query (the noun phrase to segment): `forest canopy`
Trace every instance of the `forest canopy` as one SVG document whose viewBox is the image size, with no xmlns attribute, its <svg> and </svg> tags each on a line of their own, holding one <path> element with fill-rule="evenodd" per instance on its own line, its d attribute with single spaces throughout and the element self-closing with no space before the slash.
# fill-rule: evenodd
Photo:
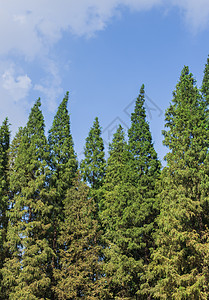
<svg viewBox="0 0 209 300">
<path fill-rule="evenodd" d="M 204 70 L 202 85 L 198 88 L 195 80 L 188 67 L 184 66 L 177 83 L 169 106 L 165 113 L 165 129 L 162 133 L 164 138 L 163 143 L 169 150 L 165 158 L 167 165 L 163 168 L 155 150 L 145 108 L 145 87 L 142 83 L 131 117 L 131 123 L 126 135 L 124 128 L 119 125 L 109 146 L 108 158 L 106 160 L 101 126 L 96 116 L 86 140 L 83 160 L 79 163 L 75 152 L 68 109 L 69 93 L 67 92 L 59 106 L 47 136 L 45 132 L 45 123 L 41 108 L 41 99 L 37 100 L 31 110 L 26 126 L 19 129 L 11 142 L 9 119 L 5 119 L 0 127 L 0 299 L 36 300 L 41 299 L 51 300 L 80 298 L 92 300 L 103 299 L 208 299 L 209 291 L 209 112 L 209 57 Z"/>
</svg>

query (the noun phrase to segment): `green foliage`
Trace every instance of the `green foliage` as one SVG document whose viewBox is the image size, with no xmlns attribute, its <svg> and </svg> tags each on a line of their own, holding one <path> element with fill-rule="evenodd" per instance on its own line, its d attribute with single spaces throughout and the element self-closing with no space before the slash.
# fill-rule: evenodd
<svg viewBox="0 0 209 300">
<path fill-rule="evenodd" d="M 57 197 L 62 198 L 65 194 L 67 189 L 71 186 L 73 178 L 77 169 L 77 165 L 76 156 L 74 150 L 74 146 L 72 136 L 70 130 L 70 120 L 67 107 L 69 95 L 67 91 L 66 95 L 60 105 L 54 119 L 52 127 L 49 132 L 48 140 L 50 148 L 50 167 L 51 169 L 50 184 L 56 189 Z M 57 203 L 58 207 L 61 204 L 61 203 Z M 60 198 L 58 202 L 61 202 Z"/>
<path fill-rule="evenodd" d="M 184 67 L 179 81 L 173 94 L 173 98 L 172 103 L 166 112 L 166 125 L 167 131 L 163 131 L 164 137 L 164 144 L 169 147 L 171 152 L 166 155 L 167 164 L 162 173 L 162 184 L 163 190 L 159 196 L 161 200 L 161 212 L 158 219 L 158 223 L 159 229 L 156 234 L 155 239 L 157 248 L 152 255 L 152 259 L 147 275 L 148 284 L 144 286 L 149 290 L 149 286 L 152 295 L 157 299 L 208 299 L 208 258 L 209 250 L 208 235 L 209 209 L 208 204 L 209 196 L 209 158 L 208 154 L 209 142 L 208 119 L 206 112 L 206 102 L 201 98 L 192 75 L 189 71 L 188 67 Z"/>
<path fill-rule="evenodd" d="M 137 98 L 134 111 L 131 116 L 131 126 L 128 131 L 129 143 L 129 151 L 131 155 L 129 165 L 130 183 L 134 185 L 136 189 L 136 198 L 132 204 L 132 210 L 135 214 L 136 225 L 138 236 L 137 247 L 134 254 L 137 260 L 141 259 L 142 263 L 142 273 L 139 280 L 141 284 L 143 281 L 143 275 L 145 272 L 146 268 L 150 261 L 150 251 L 154 246 L 153 235 L 156 227 L 155 220 L 159 212 L 158 204 L 156 198 L 158 191 L 157 185 L 160 173 L 161 165 L 157 157 L 157 155 L 152 142 L 152 138 L 148 123 L 146 119 L 146 112 L 144 104 L 145 102 L 145 96 L 144 85 L 142 85 L 140 91 L 138 98 Z"/>
<path fill-rule="evenodd" d="M 63 206 L 64 208 L 63 200 L 66 194 L 67 189 L 69 189 L 71 185 L 77 169 L 77 163 L 72 136 L 70 130 L 70 119 L 67 107 L 69 94 L 67 91 L 66 95 L 60 105 L 54 119 L 52 127 L 49 132 L 48 140 L 50 151 L 50 158 L 49 165 L 51 171 L 49 181 L 50 188 L 53 190 L 54 194 L 52 198 L 53 210 L 51 218 L 52 218 L 54 222 L 53 216 L 58 222 L 57 218 L 61 221 L 63 221 Z M 58 225 L 56 223 L 55 227 Z"/>
<path fill-rule="evenodd" d="M 6 245 L 6 238 L 8 222 L 8 218 L 7 215 L 9 207 L 9 176 L 8 171 L 9 165 L 8 161 L 9 157 L 8 152 L 10 140 L 10 134 L 8 121 L 7 117 L 0 128 L 0 270 L 1 270 L 7 256 L 8 255 Z M 0 287 L 0 293 L 0 298 L 3 299 L 4 297 L 4 292 L 2 288 Z M 0 274 L 0 285 L 1 286 L 1 283 L 2 277 Z"/>
<path fill-rule="evenodd" d="M 10 299 L 46 299 L 51 296 L 49 292 L 50 284 L 50 280 L 47 276 L 47 262 L 53 253 L 45 237 L 50 226 L 47 216 L 51 208 L 48 204 L 48 198 L 46 186 L 46 180 L 48 172 L 47 163 L 49 153 L 46 138 L 44 134 L 44 122 L 42 113 L 39 108 L 41 104 L 38 99 L 31 111 L 27 125 L 20 133 L 13 146 L 12 172 L 10 178 L 10 188 L 13 194 L 11 202 L 11 208 L 9 212 L 9 221 L 7 237 L 7 245 L 9 249 L 10 256 L 7 260 L 2 270 L 3 278 L 3 286 L 7 292 L 6 296 Z"/>
<path fill-rule="evenodd" d="M 204 76 L 203 78 L 201 91 L 207 102 L 208 104 L 209 102 L 209 57 L 208 55 L 206 66 L 205 64 Z"/>
<path fill-rule="evenodd" d="M 50 170 L 49 183 L 50 195 L 50 203 L 53 208 L 50 212 L 49 216 L 51 224 L 51 229 L 49 233 L 48 239 L 51 246 L 55 254 L 55 255 L 49 263 L 49 276 L 51 279 L 53 288 L 56 284 L 53 274 L 55 268 L 59 268 L 60 261 L 59 254 L 59 247 L 57 243 L 57 240 L 60 234 L 60 227 L 64 219 L 64 200 L 66 196 L 67 190 L 71 187 L 74 176 L 77 169 L 77 162 L 75 153 L 74 148 L 72 136 L 70 130 L 70 119 L 67 107 L 69 97 L 69 93 L 67 92 L 64 98 L 59 106 L 56 114 L 54 118 L 52 127 L 49 131 L 48 141 L 50 153 L 50 158 L 49 162 Z"/>
<path fill-rule="evenodd" d="M 126 300 L 137 299 L 169 299 L 173 300 L 208 299 L 209 291 L 209 109 L 209 56 L 206 65 L 201 89 L 197 88 L 196 83 L 188 67 L 184 67 L 173 95 L 173 99 L 165 114 L 164 144 L 170 151 L 166 156 L 167 165 L 161 173 L 161 166 L 154 148 L 149 126 L 146 118 L 144 85 L 142 85 L 131 118 L 131 125 L 128 131 L 128 143 L 126 142 L 124 130 L 119 126 L 109 147 L 109 157 L 106 164 L 103 142 L 98 118 L 96 118 L 86 140 L 84 158 L 80 164 L 81 172 L 77 172 L 78 165 L 70 128 L 70 119 L 67 107 L 69 95 L 68 91 L 59 106 L 46 142 L 44 118 L 40 109 L 41 103 L 39 98 L 32 109 L 26 126 L 18 131 L 11 144 L 8 120 L 6 119 L 0 127 L 0 300 L 25 300 L 104 299 Z"/>
<path fill-rule="evenodd" d="M 129 140 L 129 145 L 126 144 L 123 130 L 120 125 L 110 146 L 110 156 L 107 163 L 107 168 L 105 182 L 103 187 L 104 193 L 101 207 L 102 209 L 101 216 L 105 230 L 106 243 L 108 244 L 105 252 L 106 256 L 105 274 L 109 277 L 114 296 L 121 297 L 134 297 L 139 289 L 142 281 L 145 268 L 149 262 L 150 256 L 150 249 L 153 245 L 152 233 L 154 230 L 154 222 L 157 214 L 156 195 L 156 181 L 159 177 L 160 171 L 160 164 L 153 146 L 149 126 L 146 120 L 146 114 L 144 106 L 144 86 L 142 86 L 139 97 L 137 98 L 134 112 L 131 117 L 131 127 L 128 132 Z"/>
<path fill-rule="evenodd" d="M 3 250 L 2 247 L 5 240 L 5 237 L 7 225 L 8 220 L 6 215 L 8 208 L 9 184 L 8 167 L 9 169 L 8 160 L 9 159 L 8 152 L 10 140 L 10 133 L 9 128 L 8 119 L 5 119 L 1 127 L 0 128 L 0 239 L 1 237 L 2 241 L 0 244 L 1 254 Z M 0 263 L 2 263 L 2 256 L 1 259 Z"/>
<path fill-rule="evenodd" d="M 127 165 L 129 163 L 130 157 L 125 140 L 123 129 L 119 126 L 110 145 L 109 152 L 110 155 L 108 159 L 105 181 L 103 187 L 103 198 L 100 203 L 101 209 L 100 216 L 105 233 L 104 236 L 106 244 L 105 253 L 105 259 L 104 272 L 107 278 L 110 291 L 109 296 L 114 298 L 117 297 L 123 297 L 119 299 L 127 299 L 124 297 L 130 297 L 134 296 L 137 289 L 138 281 L 138 275 L 140 275 L 142 267 L 142 261 L 134 258 L 134 253 L 138 247 L 139 229 L 136 225 L 136 213 L 138 209 L 137 195 L 135 187 L 128 182 L 127 178 L 129 177 Z M 136 205 L 133 207 L 133 202 Z"/>
<path fill-rule="evenodd" d="M 93 198 L 88 198 L 89 189 L 80 179 L 78 175 L 71 189 L 69 189 L 65 202 L 65 221 L 62 226 L 61 234 L 59 239 L 61 262 L 61 269 L 55 270 L 55 276 L 57 283 L 55 290 L 56 291 L 57 299 L 77 299 L 82 298 L 91 300 L 103 299 L 105 292 L 105 280 L 101 275 L 103 261 L 102 263 L 101 258 L 102 248 L 99 244 L 99 240 L 101 239 L 101 233 L 99 229 L 97 220 L 93 219 L 96 209 L 96 204 Z"/>
<path fill-rule="evenodd" d="M 84 152 L 85 157 L 82 161 L 80 167 L 81 173 L 84 180 L 85 181 L 91 185 L 92 189 L 98 189 L 102 184 L 104 179 L 105 171 L 105 160 L 104 145 L 103 140 L 101 136 L 101 128 L 99 124 L 98 118 L 96 117 L 92 127 L 89 132 L 89 134 L 87 138 L 86 137 L 86 142 Z"/>
<path fill-rule="evenodd" d="M 128 131 L 129 145 L 129 150 L 132 156 L 131 167 L 133 172 L 132 181 L 136 186 L 138 185 L 147 186 L 147 180 L 151 179 L 150 185 L 154 180 L 154 178 L 158 177 L 160 170 L 161 165 L 157 158 L 157 154 L 153 146 L 151 133 L 150 131 L 148 122 L 146 120 L 146 112 L 144 104 L 145 100 L 145 96 L 144 85 L 141 85 L 140 93 L 136 101 L 134 111 L 131 116 L 131 126 Z"/>
</svg>

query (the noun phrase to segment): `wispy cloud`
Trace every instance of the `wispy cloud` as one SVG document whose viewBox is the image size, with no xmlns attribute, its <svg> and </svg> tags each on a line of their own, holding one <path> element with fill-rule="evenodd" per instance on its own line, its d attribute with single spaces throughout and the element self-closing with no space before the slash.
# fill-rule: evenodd
<svg viewBox="0 0 209 300">
<path fill-rule="evenodd" d="M 59 68 L 55 61 L 52 60 L 48 58 L 45 58 L 44 67 L 45 71 L 47 75 L 45 77 L 42 81 L 42 83 L 35 84 L 34 89 L 35 90 L 41 92 L 44 96 L 46 100 L 46 104 L 48 109 L 50 112 L 54 112 L 57 108 L 57 98 L 62 92 L 63 94 L 63 89 L 61 87 L 61 82 L 62 82 Z"/>
<path fill-rule="evenodd" d="M 99 0 L 65 0 L 59 1 L 41 0 L 31 1 L 22 0 L 11 3 L 10 1 L 1 1 L 0 22 L 0 31 L 1 43 L 0 54 L 10 53 L 14 51 L 23 55 L 28 59 L 32 59 L 37 55 L 44 54 L 46 55 L 52 45 L 58 41 L 62 36 L 63 31 L 69 31 L 74 34 L 80 36 L 93 36 L 97 31 L 105 29 L 110 19 L 119 12 L 121 7 L 126 7 L 132 10 L 147 10 L 159 6 L 178 6 L 187 20 L 194 27 L 199 28 L 203 28 L 208 25 L 209 15 L 209 4 L 208 0 L 167 0 Z"/>
<path fill-rule="evenodd" d="M 15 75 L 15 72 L 14 67 L 11 67 L 5 71 L 2 75 L 2 86 L 5 90 L 9 91 L 8 92 L 15 101 L 19 101 L 20 99 L 25 98 L 28 94 L 29 91 L 32 86 L 31 80 L 28 76 L 27 74 L 21 75 Z"/>
<path fill-rule="evenodd" d="M 1 110 L 0 119 L 2 122 L 5 117 L 9 117 L 9 121 L 11 122 L 13 134 L 16 132 L 19 126 L 23 126 L 26 122 L 27 118 L 27 113 L 30 106 L 26 98 L 32 86 L 31 80 L 27 74 L 24 74 L 23 70 L 20 69 L 12 63 L 7 61 L 5 61 L 0 63 L 0 104 Z"/>
<path fill-rule="evenodd" d="M 99 31 L 104 30 L 112 18 L 122 11 L 121 8 L 126 8 L 133 11 L 149 10 L 155 7 L 168 8 L 178 7 L 188 26 L 197 31 L 206 28 L 209 24 L 209 0 L 104 0 L 64 0 L 60 1 L 56 0 L 32 0 L 6 1 L 0 0 L 1 7 L 0 14 L 0 37 L 1 41 L 0 54 L 0 91 L 5 100 L 1 105 L 1 110 L 17 102 L 24 101 L 31 90 L 35 89 L 44 95 L 48 104 L 49 110 L 52 111 L 56 108 L 56 96 L 63 92 L 61 87 L 62 83 L 59 67 L 57 61 L 49 54 L 52 48 L 62 37 L 65 31 L 77 36 L 92 37 Z M 45 77 L 40 81 L 32 82 L 31 75 L 19 70 L 21 63 L 17 64 L 20 58 L 26 63 L 30 63 L 36 61 L 40 62 L 39 68 L 45 73 Z M 4 61 L 9 59 L 10 65 L 5 66 Z"/>
<path fill-rule="evenodd" d="M 209 1 L 207 0 L 172 0 L 171 3 L 172 5 L 177 6 L 179 7 L 182 13 L 182 15 L 185 19 L 187 24 L 190 28 L 190 29 L 196 33 L 201 30 L 203 30 L 209 26 Z"/>
</svg>

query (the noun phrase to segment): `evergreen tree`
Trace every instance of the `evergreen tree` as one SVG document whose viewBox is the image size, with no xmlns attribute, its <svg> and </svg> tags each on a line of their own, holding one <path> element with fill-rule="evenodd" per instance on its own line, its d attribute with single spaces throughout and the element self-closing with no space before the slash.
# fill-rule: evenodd
<svg viewBox="0 0 209 300">
<path fill-rule="evenodd" d="M 54 119 L 52 127 L 49 132 L 48 142 L 50 149 L 50 159 L 49 163 L 51 171 L 49 179 L 49 185 L 52 195 L 50 199 L 50 202 L 54 209 L 50 211 L 51 231 L 49 236 L 49 240 L 52 248 L 56 255 L 52 260 L 51 272 L 50 276 L 53 282 L 53 269 L 59 267 L 59 251 L 57 243 L 57 239 L 59 235 L 60 228 L 60 224 L 64 221 L 64 204 L 63 202 L 65 198 L 67 190 L 71 187 L 74 176 L 77 168 L 77 164 L 76 155 L 75 156 L 73 141 L 70 130 L 70 119 L 67 108 L 69 93 L 67 92 L 64 98 L 59 107 Z M 53 286 L 56 283 L 52 282 Z"/>
<path fill-rule="evenodd" d="M 47 162 L 49 154 L 46 138 L 44 134 L 44 121 L 42 113 L 40 110 L 40 99 L 38 99 L 31 111 L 27 125 L 24 129 L 20 131 L 13 150 L 12 171 L 10 177 L 10 188 L 13 194 L 10 206 L 7 240 L 10 256 L 7 260 L 2 270 L 3 276 L 3 286 L 7 293 L 5 299 L 50 299 L 50 280 L 47 276 L 47 264 L 49 257 L 53 257 L 53 252 L 49 246 L 46 238 L 50 225 L 47 217 L 51 208 L 48 204 L 48 197 L 46 183 L 46 178 L 48 174 Z"/>
<path fill-rule="evenodd" d="M 119 125 L 115 134 L 114 134 L 112 143 L 109 146 L 109 154 L 107 166 L 106 168 L 107 178 L 105 178 L 105 185 L 109 189 L 111 190 L 117 184 L 123 181 L 125 175 L 125 179 L 126 177 L 127 164 L 130 160 L 130 156 L 128 152 L 127 144 L 125 140 L 125 134 L 123 129 L 121 125 Z"/>
<path fill-rule="evenodd" d="M 188 67 L 184 67 L 179 81 L 173 94 L 173 99 L 165 115 L 167 131 L 163 131 L 164 137 L 164 144 L 169 147 L 170 151 L 166 156 L 167 164 L 162 173 L 162 180 L 163 190 L 159 197 L 162 201 L 161 208 L 161 212 L 158 218 L 158 224 L 159 228 L 156 234 L 155 240 L 157 248 L 152 255 L 153 260 L 150 265 L 147 275 L 147 284 L 143 287 L 157 299 L 207 299 L 209 292 L 208 288 L 209 284 L 209 274 L 208 270 L 209 260 L 209 243 L 208 236 L 209 208 L 208 204 L 209 196 L 209 156 L 208 152 L 209 146 L 209 137 L 207 109 L 207 104 L 201 97 L 195 84 L 195 81 Z"/>
<path fill-rule="evenodd" d="M 101 277 L 102 263 L 101 259 L 102 247 L 98 244 L 102 234 L 100 233 L 97 220 L 93 219 L 96 209 L 96 204 L 93 198 L 88 198 L 89 188 L 81 181 L 79 176 L 75 179 L 73 187 L 69 189 L 65 202 L 65 221 L 62 226 L 61 234 L 59 239 L 61 262 L 61 269 L 55 270 L 55 276 L 57 283 L 55 290 L 58 299 L 77 299 L 82 298 L 91 300 L 103 299 L 105 292 L 105 279 Z"/>
<path fill-rule="evenodd" d="M 87 138 L 86 139 L 86 143 L 84 151 L 85 158 L 82 161 L 80 167 L 81 173 L 84 180 L 85 181 L 91 186 L 93 190 L 97 190 L 102 184 L 104 179 L 105 171 L 105 160 L 104 145 L 103 140 L 101 136 L 101 128 L 99 124 L 98 118 L 96 117 L 92 127 L 89 132 L 89 134 Z"/>
<path fill-rule="evenodd" d="M 134 112 L 131 117 L 132 124 L 128 132 L 129 140 L 128 146 L 126 145 L 123 132 L 121 127 L 119 127 L 110 146 L 110 156 L 108 160 L 107 167 L 106 177 L 104 185 L 104 195 L 103 204 L 104 210 L 101 214 L 106 231 L 106 236 L 110 243 L 107 248 L 106 253 L 108 270 L 104 272 L 110 276 L 114 296 L 120 297 L 135 297 L 142 281 L 144 272 L 150 258 L 150 249 L 153 245 L 152 231 L 154 230 L 154 222 L 157 214 L 156 193 L 155 187 L 160 171 L 160 164 L 153 146 L 149 126 L 146 120 L 146 114 L 144 106 L 144 86 L 142 86 L 139 97 L 137 98 Z M 113 173 L 118 175 L 115 181 Z"/>
<path fill-rule="evenodd" d="M 144 85 L 141 85 L 140 93 L 136 101 L 134 111 L 131 116 L 131 126 L 128 132 L 128 144 L 130 155 L 131 155 L 129 165 L 130 170 L 129 173 L 130 174 L 129 181 L 136 187 L 137 199 L 130 206 L 130 212 L 135 210 L 135 222 L 136 232 L 138 232 L 138 237 L 137 246 L 133 255 L 137 260 L 142 260 L 142 276 L 140 276 L 140 283 L 143 283 L 143 275 L 150 261 L 150 251 L 154 246 L 153 233 L 155 230 L 155 220 L 159 212 L 157 201 L 157 188 L 161 165 L 157 157 L 157 155 L 152 142 L 152 138 L 148 123 L 146 119 L 146 112 L 144 104 L 145 102 L 145 96 Z"/>
<path fill-rule="evenodd" d="M 207 101 L 208 104 L 209 102 L 209 56 L 208 56 L 206 65 L 205 66 L 204 75 L 202 83 L 202 87 L 201 90 L 203 95 Z"/>
<path fill-rule="evenodd" d="M 9 166 L 8 161 L 8 152 L 10 140 L 10 134 L 8 121 L 7 117 L 0 128 L 0 270 L 1 270 L 6 257 L 8 255 L 6 247 L 6 238 L 8 222 L 8 218 L 7 215 L 9 207 L 9 181 L 8 170 Z M 4 293 L 2 288 L 1 287 L 1 283 L 2 277 L 0 274 L 0 298 L 3 299 L 4 297 Z"/>
<path fill-rule="evenodd" d="M 160 169 L 161 166 L 159 161 L 157 158 L 157 154 L 153 146 L 151 132 L 150 133 L 149 125 L 146 119 L 146 112 L 144 104 L 145 102 L 145 96 L 144 85 L 141 85 L 140 93 L 136 101 L 134 111 L 131 116 L 131 126 L 128 131 L 129 145 L 129 150 L 132 156 L 131 163 L 132 172 L 133 176 L 131 180 L 136 186 L 143 185 L 144 192 L 147 193 L 148 180 L 149 182 L 150 189 L 153 189 L 155 185 L 155 181 L 154 179 L 159 177 Z"/>
<path fill-rule="evenodd" d="M 134 225 L 135 218 L 133 215 L 134 212 L 130 213 L 130 203 L 136 199 L 136 190 L 134 186 L 130 184 L 128 179 L 129 175 L 127 165 L 129 161 L 130 157 L 124 135 L 123 127 L 119 126 L 113 137 L 113 140 L 109 147 L 109 157 L 107 163 L 106 175 L 103 187 L 103 198 L 101 201 L 101 209 L 100 216 L 104 230 L 104 238 L 106 245 L 104 253 L 105 257 L 104 273 L 107 279 L 109 290 L 108 298 L 113 299 L 129 299 L 134 296 L 137 289 L 138 280 L 135 280 L 138 274 L 140 274 L 142 267 L 141 261 L 135 260 L 131 252 L 134 251 L 137 240 L 137 234 Z M 133 234 L 130 233 L 134 231 L 135 237 L 133 239 Z"/>
<path fill-rule="evenodd" d="M 70 130 L 70 119 L 67 108 L 69 93 L 67 92 L 64 98 L 59 107 L 54 119 L 52 127 L 49 132 L 49 136 L 48 138 L 50 149 L 50 166 L 52 173 L 50 180 L 50 184 L 55 187 L 58 195 L 61 199 L 65 195 L 66 191 L 71 185 L 77 169 L 77 165 L 76 156 L 74 150 L 74 146 L 72 136 Z M 62 200 L 59 198 L 57 205 L 62 204 Z"/>
</svg>

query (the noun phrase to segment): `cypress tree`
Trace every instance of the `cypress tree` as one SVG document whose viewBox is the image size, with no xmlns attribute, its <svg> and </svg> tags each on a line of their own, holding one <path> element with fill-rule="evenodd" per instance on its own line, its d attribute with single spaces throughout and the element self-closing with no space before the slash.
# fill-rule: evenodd
<svg viewBox="0 0 209 300">
<path fill-rule="evenodd" d="M 93 190 L 97 190 L 102 184 L 104 179 L 105 171 L 105 160 L 104 145 L 103 140 L 101 136 L 101 128 L 99 124 L 98 118 L 96 117 L 92 127 L 89 132 L 89 134 L 87 138 L 86 137 L 86 142 L 84 152 L 85 158 L 81 161 L 80 168 L 82 176 L 85 182 L 86 182 L 91 186 Z"/>
<path fill-rule="evenodd" d="M 65 221 L 62 225 L 60 239 L 59 237 L 61 264 L 61 270 L 55 270 L 55 276 L 57 283 L 55 290 L 58 299 L 80 299 L 81 297 L 85 299 L 104 299 L 106 285 L 103 277 L 102 279 L 101 272 L 103 263 L 101 259 L 102 248 L 98 242 L 101 237 L 101 233 L 99 229 L 97 220 L 93 219 L 96 209 L 96 204 L 93 198 L 89 198 L 89 187 L 81 181 L 79 175 L 75 178 L 73 186 L 69 190 L 65 202 Z"/>
<path fill-rule="evenodd" d="M 49 154 L 46 138 L 44 134 L 44 121 L 42 113 L 40 110 L 40 99 L 38 99 L 32 109 L 29 118 L 27 125 L 24 129 L 19 132 L 19 136 L 16 140 L 15 147 L 13 145 L 13 156 L 12 171 L 10 177 L 10 189 L 13 194 L 10 206 L 7 240 L 10 256 L 7 260 L 2 270 L 3 276 L 3 286 L 7 292 L 6 298 L 11 299 L 50 299 L 50 280 L 47 276 L 47 264 L 49 257 L 53 257 L 53 252 L 49 246 L 46 238 L 50 225 L 47 217 L 51 208 L 48 204 L 48 196 L 46 182 L 48 174 L 47 162 Z"/>
<path fill-rule="evenodd" d="M 8 170 L 9 166 L 8 161 L 8 152 L 10 140 L 10 134 L 8 121 L 7 117 L 0 128 L 0 273 L 7 256 L 8 255 L 6 245 L 6 237 L 7 233 L 8 219 L 7 215 L 9 207 L 9 177 Z M 1 283 L 2 277 L 0 274 L 0 298 L 3 299 L 4 297 L 4 292 L 1 286 Z"/>
<path fill-rule="evenodd" d="M 184 67 L 179 81 L 173 94 L 173 99 L 165 115 L 166 122 L 165 127 L 169 130 L 163 131 L 164 139 L 164 145 L 168 146 L 170 151 L 166 156 L 167 164 L 162 173 L 162 182 L 163 190 L 159 197 L 162 201 L 161 208 L 161 212 L 158 218 L 158 224 L 159 228 L 155 237 L 157 248 L 152 255 L 153 260 L 150 265 L 147 275 L 148 289 L 155 299 L 207 299 L 209 291 L 208 286 L 209 271 L 208 273 L 209 245 L 208 236 L 209 208 L 208 204 L 209 196 L 209 157 L 208 153 L 209 145 L 209 134 L 207 108 L 207 104 L 200 95 L 195 83 L 193 76 L 189 71 L 189 67 Z"/>
</svg>

